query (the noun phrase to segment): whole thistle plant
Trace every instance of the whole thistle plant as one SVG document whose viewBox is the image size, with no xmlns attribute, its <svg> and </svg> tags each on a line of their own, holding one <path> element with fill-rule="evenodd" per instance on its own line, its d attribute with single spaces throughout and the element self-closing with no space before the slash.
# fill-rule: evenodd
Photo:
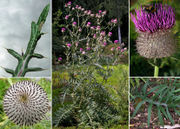
<svg viewBox="0 0 180 129">
<path fill-rule="evenodd" d="M 31 81 L 21 81 L 12 85 L 7 91 L 4 97 L 3 106 L 4 107 L 4 111 L 10 120 L 14 122 L 16 124 L 22 126 L 31 126 L 37 123 L 44 118 L 49 109 L 49 101 L 46 93 L 41 86 Z"/>
<path fill-rule="evenodd" d="M 143 7 L 142 6 L 140 10 L 135 10 L 136 14 L 136 16 L 131 13 L 131 19 L 135 25 L 136 30 L 138 34 L 139 34 L 137 38 L 136 43 L 137 52 L 142 56 L 146 58 L 153 59 L 161 58 L 170 56 L 174 53 L 176 52 L 176 38 L 174 33 L 173 32 L 173 28 L 175 24 L 175 15 L 174 10 L 171 6 L 167 5 L 163 5 L 159 3 L 152 5 L 153 10 L 149 10 L 143 9 Z M 156 74 L 158 73 L 158 69 L 155 62 L 156 70 Z"/>
<path fill-rule="evenodd" d="M 31 24 L 31 34 L 29 42 L 26 50 L 25 53 L 20 54 L 15 51 L 16 50 L 11 49 L 7 49 L 8 53 L 10 54 L 18 60 L 18 63 L 15 70 L 10 69 L 6 68 L 3 69 L 8 73 L 9 73 L 14 77 L 21 77 L 25 76 L 27 72 L 35 72 L 44 70 L 43 68 L 39 67 L 31 68 L 27 66 L 32 58 L 36 58 L 40 59 L 44 58 L 44 56 L 40 54 L 34 52 L 35 49 L 37 45 L 38 40 L 42 37 L 41 36 L 45 34 L 41 32 L 42 27 L 46 20 L 46 18 L 48 14 L 50 5 L 48 4 L 43 10 L 36 24 L 34 21 Z"/>
</svg>

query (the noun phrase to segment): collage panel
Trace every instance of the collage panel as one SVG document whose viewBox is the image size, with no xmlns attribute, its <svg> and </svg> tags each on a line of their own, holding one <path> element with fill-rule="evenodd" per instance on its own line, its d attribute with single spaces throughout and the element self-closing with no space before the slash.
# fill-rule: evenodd
<svg viewBox="0 0 180 129">
<path fill-rule="evenodd" d="M 51 49 L 50 28 L 51 30 L 50 21 L 50 11 L 51 13 L 50 4 L 50 0 L 39 0 L 37 3 L 37 0 L 31 0 L 27 1 L 23 0 L 0 0 L 0 29 L 1 29 L 0 36 L 0 67 L 1 65 L 0 72 L 0 77 L 25 77 L 23 76 L 30 77 L 51 77 Z"/>
<path fill-rule="evenodd" d="M 152 77 L 180 76 L 180 66 L 179 35 L 180 26 L 179 28 L 180 21 L 179 18 L 180 13 L 179 10 L 180 5 L 180 1 L 176 0 L 131 0 L 130 3 L 130 63 L 130 77 L 140 77 L 144 76 L 148 77 Z"/>
<path fill-rule="evenodd" d="M 74 1 L 58 0 L 53 2 L 52 8 L 53 20 L 52 24 L 53 40 L 52 44 L 53 58 L 52 87 L 53 96 L 52 99 L 52 123 L 54 129 L 68 128 L 77 129 L 103 128 L 114 129 L 128 129 L 128 59 L 128 0 L 116 1 L 109 0 L 81 1 Z"/>
<path fill-rule="evenodd" d="M 1 129 L 51 129 L 51 103 L 52 99 L 51 86 L 51 78 L 0 78 L 0 90 L 1 88 L 0 97 L 0 125 Z"/>
<path fill-rule="evenodd" d="M 179 120 L 180 112 L 180 98 L 179 100 L 180 92 L 180 78 L 131 78 L 130 81 L 130 129 L 179 129 L 180 127 L 179 122 L 180 124 L 180 118 Z"/>
</svg>

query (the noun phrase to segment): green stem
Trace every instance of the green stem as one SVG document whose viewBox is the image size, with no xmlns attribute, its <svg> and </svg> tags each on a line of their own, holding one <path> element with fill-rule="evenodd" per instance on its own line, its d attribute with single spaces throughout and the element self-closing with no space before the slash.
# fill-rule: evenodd
<svg viewBox="0 0 180 129">
<path fill-rule="evenodd" d="M 156 63 L 156 57 L 154 60 L 154 77 L 158 77 L 159 72 L 159 68 Z"/>
</svg>

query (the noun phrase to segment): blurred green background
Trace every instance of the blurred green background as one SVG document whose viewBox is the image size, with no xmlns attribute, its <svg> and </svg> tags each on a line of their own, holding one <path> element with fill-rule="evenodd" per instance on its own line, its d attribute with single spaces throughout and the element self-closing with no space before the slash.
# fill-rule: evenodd
<svg viewBox="0 0 180 129">
<path fill-rule="evenodd" d="M 3 98 L 5 94 L 8 89 L 12 84 L 18 82 L 18 81 L 29 80 L 38 83 L 46 92 L 48 96 L 49 101 L 52 102 L 51 99 L 51 83 L 50 79 L 42 78 L 0 78 L 0 129 L 51 129 L 51 114 L 52 113 L 48 112 L 45 119 L 38 123 L 32 126 L 28 127 L 21 127 L 17 125 L 10 121 L 6 115 L 3 111 Z"/>
<path fill-rule="evenodd" d="M 148 63 L 148 59 L 145 58 L 141 56 L 137 53 L 135 43 L 136 45 L 136 39 L 138 35 L 135 31 L 135 27 L 133 22 L 130 19 L 130 76 L 153 76 L 154 72 L 154 68 Z M 130 3 L 130 13 L 135 13 L 134 9 L 139 9 L 141 5 L 148 5 L 154 3 L 161 3 L 171 5 L 175 10 L 176 21 L 175 25 L 173 29 L 174 32 L 178 38 L 179 39 L 180 35 L 179 36 L 180 24 L 180 1 L 178 0 L 131 0 Z M 180 74 L 180 53 L 179 49 L 180 45 L 180 41 L 178 40 L 178 49 L 176 53 L 170 57 L 166 58 L 158 59 L 158 63 L 163 67 L 159 69 L 159 76 L 179 76 Z"/>
</svg>

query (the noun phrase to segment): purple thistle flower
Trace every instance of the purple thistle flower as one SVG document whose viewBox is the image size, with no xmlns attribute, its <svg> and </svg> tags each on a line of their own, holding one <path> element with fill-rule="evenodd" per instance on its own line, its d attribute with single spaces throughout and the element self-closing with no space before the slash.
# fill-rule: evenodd
<svg viewBox="0 0 180 129">
<path fill-rule="evenodd" d="M 62 61 L 62 57 L 60 57 L 59 56 L 58 61 Z"/>
<path fill-rule="evenodd" d="M 84 51 L 82 51 L 83 56 L 86 52 Z"/>
<path fill-rule="evenodd" d="M 159 4 L 155 4 L 156 11 L 152 13 L 151 12 L 149 13 L 142 9 L 142 6 L 140 10 L 135 10 L 137 16 L 135 17 L 136 16 L 131 13 L 131 19 L 134 23 L 136 28 L 140 31 L 144 32 L 148 32 L 152 33 L 157 31 L 161 29 L 169 29 L 173 27 L 175 23 L 175 16 L 173 8 L 171 6 Z"/>
<path fill-rule="evenodd" d="M 86 25 L 88 28 L 91 24 L 91 22 L 87 22 L 87 25 Z"/>
<path fill-rule="evenodd" d="M 100 28 L 102 27 L 98 26 L 97 25 L 96 30 L 100 30 Z"/>
<path fill-rule="evenodd" d="M 73 26 L 76 26 L 77 23 L 75 22 L 73 22 Z"/>
<path fill-rule="evenodd" d="M 119 41 L 118 40 L 114 40 L 114 43 L 118 43 Z"/>
<path fill-rule="evenodd" d="M 174 9 L 170 6 L 169 5 L 155 4 L 153 7 L 157 10 L 153 12 L 149 12 L 142 9 L 142 6 L 140 10 L 135 10 L 136 14 L 136 16 L 131 13 L 131 19 L 135 25 L 135 27 L 139 35 L 138 36 L 136 42 L 137 51 L 140 55 L 145 57 L 148 58 L 159 58 L 171 56 L 176 50 L 176 38 L 172 30 L 172 29 L 175 24 L 175 16 Z"/>
<path fill-rule="evenodd" d="M 100 35 L 103 36 L 107 35 L 106 34 L 105 31 L 101 31 Z"/>
<path fill-rule="evenodd" d="M 68 43 L 65 45 L 69 48 L 72 46 L 70 45 L 72 44 Z"/>
<path fill-rule="evenodd" d="M 66 4 L 70 6 L 72 2 L 70 1 Z"/>
<path fill-rule="evenodd" d="M 89 47 L 86 48 L 87 52 L 88 51 L 92 49 Z"/>
<path fill-rule="evenodd" d="M 112 46 L 111 51 L 114 51 L 115 48 L 113 47 Z"/>
<path fill-rule="evenodd" d="M 93 38 L 96 38 L 96 34 L 95 35 L 94 33 Z"/>
<path fill-rule="evenodd" d="M 69 17 L 69 15 L 66 15 L 65 17 L 66 21 Z"/>
<path fill-rule="evenodd" d="M 108 44 L 105 42 L 104 41 L 103 46 L 106 46 Z"/>
<path fill-rule="evenodd" d="M 109 31 L 108 36 L 111 36 L 112 34 L 112 32 L 110 32 Z"/>
<path fill-rule="evenodd" d="M 115 24 L 117 23 L 117 18 L 115 19 L 111 19 L 111 22 Z"/>
<path fill-rule="evenodd" d="M 61 32 L 65 32 L 66 29 L 65 28 L 61 28 Z"/>
<path fill-rule="evenodd" d="M 80 48 L 81 53 L 83 50 L 83 48 Z"/>
</svg>

